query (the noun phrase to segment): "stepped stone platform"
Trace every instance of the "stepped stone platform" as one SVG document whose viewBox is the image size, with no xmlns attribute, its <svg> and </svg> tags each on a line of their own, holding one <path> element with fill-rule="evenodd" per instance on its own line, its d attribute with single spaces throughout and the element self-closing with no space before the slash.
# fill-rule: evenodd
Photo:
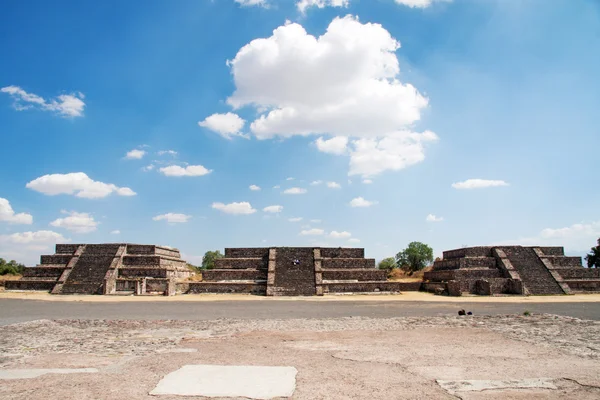
<svg viewBox="0 0 600 400">
<path fill-rule="evenodd" d="M 419 290 L 420 283 L 387 282 L 387 271 L 376 269 L 375 260 L 364 258 L 364 249 L 358 248 L 278 247 L 280 248 L 225 248 L 225 257 L 216 260 L 214 269 L 203 271 L 203 282 L 180 283 L 180 291 L 187 293 L 250 293 L 271 296 L 303 296 L 322 295 L 328 293 L 396 292 L 404 290 Z"/>
<path fill-rule="evenodd" d="M 42 290 L 57 294 L 144 294 L 157 293 L 169 295 L 175 294 L 177 281 L 193 276 L 193 271 L 187 268 L 185 261 L 181 259 L 177 249 L 151 245 L 123 244 L 57 244 L 55 255 L 42 255 L 40 265 L 25 270 L 21 280 L 11 282 L 5 286 L 5 290 Z"/>
<path fill-rule="evenodd" d="M 583 268 L 581 257 L 565 257 L 563 247 L 488 246 L 490 247 L 470 247 L 443 252 L 443 259 L 435 262 L 432 270 L 424 274 L 423 290 L 435 292 L 444 292 L 450 295 L 459 295 L 466 293 L 483 295 L 510 294 L 543 295 L 600 292 L 600 270 Z"/>
</svg>

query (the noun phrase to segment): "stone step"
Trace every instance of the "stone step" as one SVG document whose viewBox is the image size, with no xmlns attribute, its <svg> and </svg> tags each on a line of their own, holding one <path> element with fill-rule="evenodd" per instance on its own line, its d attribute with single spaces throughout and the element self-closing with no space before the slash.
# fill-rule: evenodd
<svg viewBox="0 0 600 400">
<path fill-rule="evenodd" d="M 267 269 L 267 260 L 262 258 L 221 258 L 215 260 L 215 264 L 213 269 Z"/>
<path fill-rule="evenodd" d="M 256 283 L 252 282 L 244 283 L 238 282 L 234 283 L 228 282 L 190 282 L 185 284 L 187 286 L 186 293 L 237 293 L 256 294 L 265 295 L 267 286 L 266 282 L 262 283 Z"/>
<path fill-rule="evenodd" d="M 367 268 L 376 269 L 375 259 L 353 258 L 322 258 L 322 269 L 341 269 L 345 268 L 352 269 L 365 269 Z"/>
<path fill-rule="evenodd" d="M 48 292 L 52 290 L 56 284 L 56 280 L 9 280 L 5 282 L 5 290 L 9 291 L 12 290 L 23 290 L 44 291 Z"/>
<path fill-rule="evenodd" d="M 391 292 L 414 291 L 419 291 L 422 284 L 421 282 L 392 282 L 370 281 L 366 281 L 362 282 L 332 283 L 323 283 L 323 293 L 355 293 L 378 292 Z"/>
<path fill-rule="evenodd" d="M 371 269 L 366 268 L 360 269 L 354 269 L 344 268 L 342 269 L 324 269 L 322 272 L 322 278 L 326 280 L 347 280 L 370 281 L 386 281 L 387 277 L 387 271 L 373 268 Z"/>
<path fill-rule="evenodd" d="M 213 269 L 211 270 L 206 270 L 202 271 L 202 277 L 203 281 L 213 281 L 236 280 L 267 280 L 267 270 L 256 270 L 248 269 L 250 270 L 234 269 Z"/>
</svg>

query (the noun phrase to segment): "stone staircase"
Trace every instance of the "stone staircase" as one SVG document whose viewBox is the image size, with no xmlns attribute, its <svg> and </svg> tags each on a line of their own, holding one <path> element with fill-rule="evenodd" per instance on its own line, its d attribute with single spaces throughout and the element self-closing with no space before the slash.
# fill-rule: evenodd
<svg viewBox="0 0 600 400">
<path fill-rule="evenodd" d="M 545 265 L 540 259 L 533 248 L 529 247 L 512 246 L 510 247 L 500 247 L 504 252 L 511 263 L 518 273 L 523 284 L 532 295 L 564 294 L 564 291 Z"/>
<path fill-rule="evenodd" d="M 122 247 L 118 244 L 112 245 L 87 245 L 72 269 L 61 289 L 59 294 L 102 294 L 105 282 L 105 278 L 110 269 L 114 261 L 119 262 L 114 258 L 122 258 L 123 251 L 119 251 Z M 116 254 L 121 253 L 120 257 Z"/>
</svg>

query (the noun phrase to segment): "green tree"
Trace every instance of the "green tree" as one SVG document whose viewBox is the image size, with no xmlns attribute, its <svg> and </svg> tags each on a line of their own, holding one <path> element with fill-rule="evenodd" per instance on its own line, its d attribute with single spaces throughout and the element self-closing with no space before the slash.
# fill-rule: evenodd
<svg viewBox="0 0 600 400">
<path fill-rule="evenodd" d="M 24 264 L 18 263 L 14 260 L 12 260 L 8 262 L 7 263 L 5 259 L 1 258 L 0 259 L 0 275 L 8 275 L 6 274 L 14 275 L 18 275 L 22 274 L 24 269 L 26 268 Z"/>
<path fill-rule="evenodd" d="M 587 262 L 588 268 L 600 268 L 600 238 L 598 238 L 597 242 L 597 246 L 591 248 L 591 249 L 590 253 L 586 255 L 585 259 Z"/>
<path fill-rule="evenodd" d="M 392 269 L 397 267 L 396 261 L 393 257 L 389 257 L 384 259 L 379 262 L 378 267 L 379 269 L 392 270 Z"/>
<path fill-rule="evenodd" d="M 203 257 L 202 262 L 201 268 L 204 269 L 210 269 L 214 268 L 215 260 L 224 257 L 223 254 L 221 254 L 219 250 L 215 250 L 217 251 L 207 251 Z"/>
<path fill-rule="evenodd" d="M 421 242 L 411 242 L 406 249 L 396 254 L 396 262 L 398 266 L 409 271 L 412 273 L 421 270 L 433 261 L 433 251 L 431 247 Z"/>
</svg>

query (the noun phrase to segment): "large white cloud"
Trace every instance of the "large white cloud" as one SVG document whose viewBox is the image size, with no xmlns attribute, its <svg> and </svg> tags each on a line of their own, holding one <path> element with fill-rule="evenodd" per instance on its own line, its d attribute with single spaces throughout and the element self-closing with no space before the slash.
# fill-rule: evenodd
<svg viewBox="0 0 600 400">
<path fill-rule="evenodd" d="M 60 174 L 51 174 L 42 176 L 26 184 L 27 188 L 49 195 L 67 194 L 82 198 L 102 198 L 114 193 L 121 196 L 133 196 L 137 194 L 128 187 L 118 187 L 115 185 L 92 180 L 83 172 Z"/>
<path fill-rule="evenodd" d="M 71 212 L 63 211 L 63 213 L 69 215 L 55 220 L 50 223 L 51 226 L 63 228 L 77 233 L 87 233 L 95 231 L 97 228 L 98 222 L 94 220 L 93 216 L 87 213 L 81 213 L 73 211 Z"/>
<path fill-rule="evenodd" d="M 219 203 L 221 202 L 216 202 L 212 204 L 212 208 L 216 209 L 228 214 L 239 215 L 246 215 L 255 213 L 256 209 L 252 208 L 251 204 L 248 202 L 234 202 L 229 204 Z"/>
<path fill-rule="evenodd" d="M 350 0 L 297 0 L 296 6 L 300 12 L 304 14 L 308 8 L 312 7 L 323 8 L 327 6 L 330 7 L 348 7 Z M 251 0 L 245 0 L 248 1 L 253 1 Z"/>
<path fill-rule="evenodd" d="M 0 222 L 7 222 L 17 224 L 32 224 L 33 218 L 31 214 L 25 213 L 15 213 L 7 199 L 0 198 Z"/>
<path fill-rule="evenodd" d="M 234 136 L 239 136 L 246 137 L 241 131 L 245 124 L 245 120 L 234 113 L 229 112 L 224 114 L 214 114 L 206 118 L 205 120 L 198 122 L 199 126 L 209 129 L 217 133 L 226 139 L 230 139 Z"/>
<path fill-rule="evenodd" d="M 422 110 L 428 106 L 428 101 L 414 86 L 399 80 L 400 67 L 396 52 L 401 44 L 380 24 L 360 22 L 357 17 L 347 16 L 332 21 L 323 35 L 317 37 L 308 34 L 301 25 L 289 22 L 275 29 L 272 36 L 253 40 L 239 50 L 233 60 L 228 61 L 237 88 L 227 101 L 235 109 L 246 106 L 254 107 L 260 115 L 250 124 L 250 132 L 260 139 L 301 135 L 322 135 L 314 143 L 319 151 L 334 154 L 348 154 L 350 158 L 350 175 L 373 176 L 387 170 L 399 170 L 425 160 L 425 143 L 437 141 L 437 135 L 429 130 L 422 133 L 411 132 L 413 124 L 420 120 Z M 328 2 L 319 0 L 304 3 L 325 6 Z"/>
<path fill-rule="evenodd" d="M 184 223 L 188 222 L 191 218 L 191 216 L 189 215 L 178 213 L 166 213 L 168 214 L 158 215 L 152 218 L 155 221 L 160 221 L 164 220 L 168 222 L 169 223 Z"/>
<path fill-rule="evenodd" d="M 456 189 L 473 189 L 482 188 L 495 187 L 508 186 L 509 184 L 502 180 L 496 180 L 474 179 L 468 179 L 461 182 L 452 183 L 452 187 Z"/>
<path fill-rule="evenodd" d="M 398 81 L 399 64 L 395 51 L 401 46 L 382 25 L 369 23 L 362 24 L 354 16 L 333 19 L 324 35 L 317 37 L 308 34 L 300 24 L 289 23 L 276 29 L 271 37 L 264 39 L 257 39 L 244 46 L 229 63 L 237 89 L 227 102 L 236 108 L 251 105 L 269 110 L 251 124 L 251 131 L 259 138 L 264 139 L 278 135 L 283 136 L 318 134 L 330 134 L 336 136 L 374 137 L 389 134 L 420 119 L 421 110 L 429 103 L 412 85 Z"/>
<path fill-rule="evenodd" d="M 83 101 L 84 96 L 81 92 L 60 95 L 53 99 L 47 100 L 42 97 L 32 93 L 28 93 L 20 87 L 16 86 L 8 86 L 0 89 L 0 92 L 9 94 L 14 100 L 14 108 L 19 111 L 34 108 L 53 112 L 63 117 L 79 117 L 83 116 L 85 104 Z"/>
<path fill-rule="evenodd" d="M 184 176 L 189 177 L 203 176 L 211 173 L 213 171 L 208 169 L 201 165 L 191 165 L 184 167 L 179 166 L 175 165 L 170 165 L 172 166 L 163 167 L 158 170 L 165 176 L 184 177 Z"/>
</svg>

